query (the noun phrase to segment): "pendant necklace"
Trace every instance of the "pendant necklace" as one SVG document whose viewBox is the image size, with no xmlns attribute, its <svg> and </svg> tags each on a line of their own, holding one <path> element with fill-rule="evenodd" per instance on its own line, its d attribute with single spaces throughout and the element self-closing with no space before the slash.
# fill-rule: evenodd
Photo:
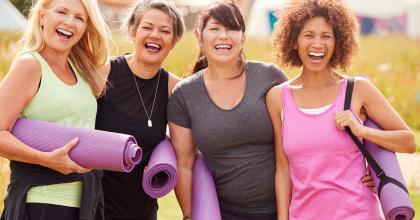
<svg viewBox="0 0 420 220">
<path fill-rule="evenodd" d="M 160 69 L 159 71 L 158 78 L 155 91 L 154 97 L 151 110 L 149 115 L 146 108 L 142 98 L 142 96 L 134 73 L 132 73 L 136 87 L 139 97 L 147 118 L 148 119 L 147 123 L 148 127 L 152 127 L 152 122 L 151 118 L 152 116 L 155 103 L 156 98 L 159 85 L 160 77 L 161 73 Z"/>
</svg>

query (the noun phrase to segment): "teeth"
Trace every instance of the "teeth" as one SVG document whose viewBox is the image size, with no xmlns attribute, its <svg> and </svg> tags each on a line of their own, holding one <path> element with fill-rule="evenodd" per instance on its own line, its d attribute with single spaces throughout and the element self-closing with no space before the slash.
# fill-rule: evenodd
<svg viewBox="0 0 420 220">
<path fill-rule="evenodd" d="M 63 34 L 69 36 L 69 37 L 73 35 L 73 33 L 69 31 L 59 28 L 56 30 Z"/>
<path fill-rule="evenodd" d="M 311 56 L 314 56 L 321 57 L 325 55 L 325 53 L 321 52 L 309 52 L 310 57 Z"/>
<path fill-rule="evenodd" d="M 216 45 L 216 47 L 214 48 L 219 49 L 231 49 L 231 46 L 229 45 Z"/>
<path fill-rule="evenodd" d="M 151 43 L 147 43 L 146 46 L 148 47 L 152 47 L 158 49 L 160 49 L 160 46 L 157 44 Z"/>
</svg>

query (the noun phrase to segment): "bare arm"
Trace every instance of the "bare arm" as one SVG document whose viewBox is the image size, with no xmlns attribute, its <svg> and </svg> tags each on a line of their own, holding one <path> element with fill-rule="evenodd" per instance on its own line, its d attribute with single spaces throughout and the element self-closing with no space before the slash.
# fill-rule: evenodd
<svg viewBox="0 0 420 220">
<path fill-rule="evenodd" d="M 349 126 L 353 133 L 358 136 L 373 142 L 391 151 L 407 153 L 414 153 L 415 151 L 416 145 L 413 133 L 408 126 L 385 98 L 376 87 L 371 84 L 367 79 L 357 79 L 355 83 L 354 92 L 354 97 L 355 103 L 360 102 L 370 119 L 377 123 L 383 130 L 378 130 L 364 126 L 358 123 L 350 111 L 338 112 L 335 118 L 337 126 L 339 129 L 343 130 L 345 126 Z"/>
<path fill-rule="evenodd" d="M 291 195 L 291 184 L 289 167 L 289 163 L 288 159 L 283 150 L 282 137 L 282 125 L 281 114 L 282 110 L 281 89 L 279 86 L 274 87 L 267 93 L 266 100 L 268 111 L 273 125 L 275 142 L 275 149 L 276 165 L 275 180 L 276 202 L 277 211 L 279 220 L 288 220 L 288 210 L 290 205 Z"/>
<path fill-rule="evenodd" d="M 168 78 L 168 97 L 170 97 L 174 88 L 177 82 L 178 83 L 180 81 L 179 77 L 178 77 L 175 75 L 171 73 L 169 73 Z"/>
<path fill-rule="evenodd" d="M 172 123 L 169 123 L 169 127 L 171 136 L 172 143 L 174 147 L 176 154 L 178 169 L 178 182 L 175 188 L 176 197 L 181 208 L 184 216 L 190 214 L 192 210 L 192 171 L 194 163 L 196 152 L 193 142 L 191 129 L 186 128 L 176 125 Z"/>
<path fill-rule="evenodd" d="M 102 90 L 106 88 L 106 85 L 107 79 L 109 75 L 111 67 L 110 62 L 110 60 L 108 59 L 103 66 L 98 67 L 98 71 L 102 78 L 103 79 L 102 84 L 101 86 Z"/>
<path fill-rule="evenodd" d="M 87 172 L 89 170 L 78 165 L 71 160 L 68 156 L 68 151 L 77 144 L 77 140 L 72 141 L 64 147 L 51 152 L 42 152 L 32 148 L 20 141 L 9 132 L 16 120 L 23 110 L 33 98 L 37 91 L 41 76 L 41 67 L 38 61 L 30 54 L 26 54 L 17 58 L 12 65 L 8 73 L 1 83 L 0 88 L 0 156 L 7 158 L 12 160 L 41 165 L 58 171 L 63 173 L 80 172 Z"/>
</svg>

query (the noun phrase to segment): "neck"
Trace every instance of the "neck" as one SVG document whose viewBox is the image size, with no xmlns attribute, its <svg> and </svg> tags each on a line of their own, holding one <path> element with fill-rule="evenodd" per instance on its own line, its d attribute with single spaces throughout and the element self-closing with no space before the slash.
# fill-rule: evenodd
<svg viewBox="0 0 420 220">
<path fill-rule="evenodd" d="M 161 63 L 155 64 L 148 64 L 144 62 L 141 58 L 134 53 L 134 54 L 127 55 L 126 58 L 128 64 L 131 70 L 134 74 L 140 78 L 145 79 L 150 79 L 154 77 L 158 72 L 161 67 Z"/>
<path fill-rule="evenodd" d="M 334 71 L 330 68 L 317 72 L 312 71 L 308 71 L 304 68 L 301 74 L 299 75 L 298 80 L 303 87 L 310 88 L 317 88 L 322 87 L 329 84 L 334 83 L 341 78 L 339 74 Z"/>
<path fill-rule="evenodd" d="M 239 65 L 238 63 L 226 65 L 212 64 L 210 61 L 208 64 L 207 71 L 208 77 L 212 79 L 221 80 L 229 80 L 236 79 L 242 76 L 245 70 L 244 71 L 245 66 L 243 65 Z"/>
<path fill-rule="evenodd" d="M 69 64 L 67 64 L 70 52 L 71 51 L 66 52 L 62 52 L 54 50 L 48 48 L 44 48 L 39 52 L 42 56 L 47 62 L 50 66 L 53 65 L 66 68 L 65 67 Z"/>
</svg>

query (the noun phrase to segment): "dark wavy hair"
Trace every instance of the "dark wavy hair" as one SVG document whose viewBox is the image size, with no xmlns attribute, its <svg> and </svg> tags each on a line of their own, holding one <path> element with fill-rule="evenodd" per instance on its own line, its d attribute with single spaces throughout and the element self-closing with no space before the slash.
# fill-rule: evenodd
<svg viewBox="0 0 420 220">
<path fill-rule="evenodd" d="M 275 26 L 273 36 L 275 55 L 278 64 L 282 66 L 295 66 L 299 67 L 303 65 L 297 50 L 292 47 L 297 41 L 298 36 L 303 27 L 308 20 L 313 18 L 320 17 L 324 18 L 328 23 L 332 25 L 335 39 L 335 45 L 333 54 L 330 61 L 331 68 L 339 67 L 345 71 L 350 64 L 352 56 L 355 54 L 359 47 L 358 39 L 359 27 L 355 15 L 346 7 L 342 1 L 338 0 L 290 0 L 278 14 L 278 21 Z"/>
<path fill-rule="evenodd" d="M 242 33 L 245 33 L 245 23 L 242 15 L 239 8 L 234 1 L 221 1 L 214 4 L 205 10 L 201 12 L 196 22 L 195 26 L 195 30 L 196 36 L 202 33 L 211 17 L 216 20 L 221 24 L 226 27 L 233 30 L 242 31 Z M 198 58 L 189 74 L 190 75 L 208 67 L 207 58 L 201 50 L 198 56 Z M 241 54 L 241 61 L 244 62 L 243 54 Z"/>
</svg>

